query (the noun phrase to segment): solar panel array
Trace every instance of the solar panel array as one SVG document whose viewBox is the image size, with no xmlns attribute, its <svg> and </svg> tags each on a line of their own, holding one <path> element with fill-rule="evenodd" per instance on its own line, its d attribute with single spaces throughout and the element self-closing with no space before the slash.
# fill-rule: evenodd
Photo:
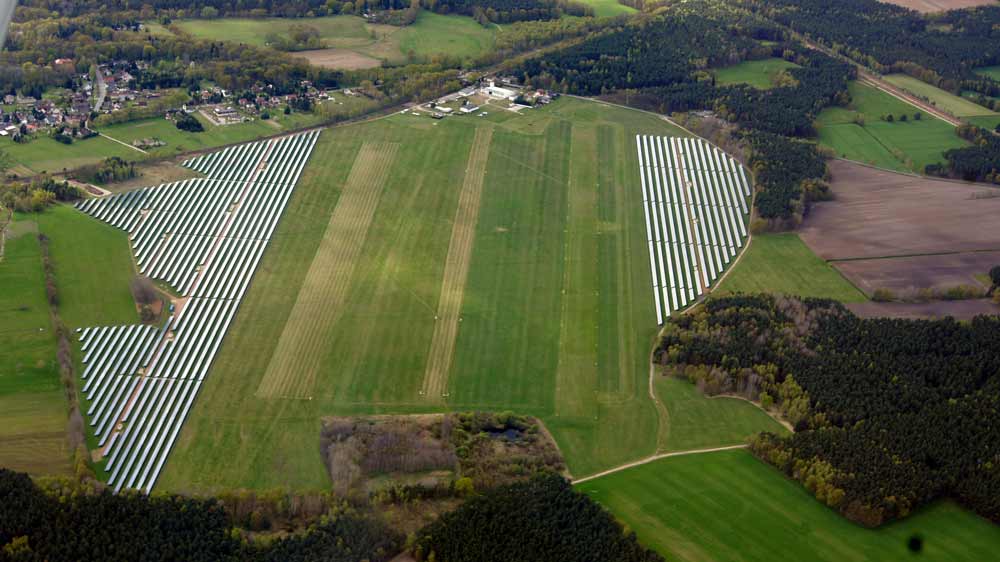
<svg viewBox="0 0 1000 562">
<path fill-rule="evenodd" d="M 317 139 L 319 131 L 237 146 L 189 160 L 183 164 L 207 176 L 81 202 L 78 209 L 128 232 L 139 271 L 172 286 L 181 298 L 174 312 L 162 327 L 135 325 L 95 327 L 80 331 L 84 366 L 82 391 L 90 402 L 87 413 L 104 456 L 110 483 L 116 491 L 126 487 L 151 491 L 210 366 Z"/>
<path fill-rule="evenodd" d="M 750 188 L 745 171 L 738 161 L 701 139 L 638 135 L 636 141 L 640 172 L 653 292 L 658 325 L 673 312 L 683 309 L 708 290 L 743 246 L 747 235 L 746 221 Z"/>
</svg>

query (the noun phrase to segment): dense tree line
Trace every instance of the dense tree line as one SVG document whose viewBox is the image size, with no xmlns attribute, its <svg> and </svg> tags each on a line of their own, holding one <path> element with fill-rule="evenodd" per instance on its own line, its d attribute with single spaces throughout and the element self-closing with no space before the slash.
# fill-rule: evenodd
<svg viewBox="0 0 1000 562">
<path fill-rule="evenodd" d="M 776 134 L 760 132 L 751 132 L 745 136 L 751 148 L 748 164 L 760 189 L 755 202 L 760 218 L 769 221 L 788 221 L 788 225 L 771 225 L 794 227 L 800 223 L 808 202 L 828 198 L 828 189 L 815 180 L 826 179 L 827 171 L 825 160 L 815 144 L 794 139 Z"/>
<path fill-rule="evenodd" d="M 564 15 L 593 16 L 593 9 L 585 4 L 568 0 L 424 0 L 416 2 L 409 0 L 165 0 L 150 0 L 139 3 L 126 0 L 113 0 L 106 2 L 99 0 L 26 0 L 18 12 L 17 20 L 59 15 L 72 17 L 96 13 L 115 12 L 128 15 L 134 20 L 148 20 L 156 18 L 166 21 L 177 18 L 260 17 L 313 17 L 351 13 L 359 15 L 368 12 L 405 11 L 413 7 L 424 7 L 435 12 L 468 15 L 483 14 L 492 22 L 505 23 L 517 21 L 556 19 Z"/>
<path fill-rule="evenodd" d="M 274 84 L 276 94 L 295 92 L 302 80 L 309 80 L 321 87 L 336 87 L 342 73 L 309 65 L 306 61 L 269 49 L 240 44 L 199 39 L 187 36 L 156 35 L 115 29 L 117 18 L 100 14 L 69 19 L 37 20 L 20 24 L 12 30 L 6 48 L 0 55 L 0 92 L 9 93 L 16 91 L 39 96 L 46 87 L 70 85 L 73 75 L 88 73 L 94 64 L 121 61 L 141 62 L 149 65 L 149 69 L 135 71 L 137 85 L 145 87 L 172 87 L 195 84 L 202 80 L 210 80 L 226 89 L 242 89 L 258 83 Z M 57 58 L 70 59 L 72 64 L 53 65 Z"/>
<path fill-rule="evenodd" d="M 979 317 L 968 323 L 941 320 L 859 319 L 835 301 L 740 295 L 710 300 L 693 314 L 671 319 L 654 357 L 674 373 L 687 376 L 712 392 L 735 392 L 782 410 L 798 431 L 788 438 L 764 433 L 751 444 L 755 454 L 801 482 L 822 501 L 858 523 L 873 526 L 904 516 L 935 498 L 949 495 L 983 516 L 1000 523 L 1000 427 L 995 422 L 1000 402 L 1000 317 Z"/>
<path fill-rule="evenodd" d="M 930 175 L 936 175 L 960 178 L 969 181 L 982 181 L 1000 184 L 1000 125 L 994 133 L 974 125 L 963 124 L 956 128 L 957 134 L 971 143 L 970 146 L 945 151 L 946 165 L 934 164 L 928 165 L 925 171 Z"/>
<path fill-rule="evenodd" d="M 81 194 L 79 190 L 65 181 L 57 181 L 44 174 L 30 182 L 13 182 L 0 184 L 0 206 L 20 212 L 40 212 L 56 201 L 74 201 L 80 198 Z"/>
<path fill-rule="evenodd" d="M 821 41 L 841 53 L 882 72 L 905 71 L 924 79 L 931 72 L 947 82 L 936 84 L 951 90 L 955 89 L 957 80 L 971 76 L 973 68 L 998 64 L 1000 60 L 1000 8 L 992 6 L 966 10 L 957 10 L 934 16 L 924 16 L 915 11 L 877 0 L 839 0 L 833 3 L 823 0 L 741 0 L 750 8 L 787 27 Z"/>
<path fill-rule="evenodd" d="M 499 487 L 469 500 L 455 511 L 442 515 L 438 520 L 419 532 L 413 548 L 416 558 L 421 561 L 474 562 L 543 562 L 562 561 L 585 562 L 662 562 L 662 557 L 640 545 L 631 533 L 626 534 L 622 527 L 611 515 L 590 499 L 574 490 L 564 479 L 556 475 L 545 475 L 525 482 Z"/>
<path fill-rule="evenodd" d="M 221 561 L 268 561 L 325 560 L 333 562 L 385 562 L 402 549 L 402 538 L 382 523 L 349 510 L 324 517 L 304 533 L 259 543 L 245 541 L 242 532 L 233 526 L 230 516 L 219 501 L 163 495 L 148 496 L 131 493 L 115 495 L 97 485 L 55 486 L 42 490 L 26 475 L 0 468 L 0 561 L 152 560 Z"/>
<path fill-rule="evenodd" d="M 576 45 L 527 60 L 516 71 L 528 84 L 580 95 L 608 95 L 637 107 L 668 113 L 708 109 L 742 128 L 754 158 L 749 163 L 756 174 L 758 215 L 772 228 L 791 227 L 799 221 L 812 194 L 828 196 L 821 183 L 802 183 L 824 177 L 826 172 L 823 157 L 814 145 L 788 139 L 815 135 L 813 122 L 824 106 L 849 104 L 848 82 L 856 76 L 852 66 L 784 39 L 784 34 L 773 23 L 710 3 L 694 2 L 673 7 L 659 15 L 611 26 Z M 746 85 L 718 86 L 709 69 L 748 60 L 779 56 L 799 66 L 785 71 L 775 88 L 759 89 Z"/>
</svg>

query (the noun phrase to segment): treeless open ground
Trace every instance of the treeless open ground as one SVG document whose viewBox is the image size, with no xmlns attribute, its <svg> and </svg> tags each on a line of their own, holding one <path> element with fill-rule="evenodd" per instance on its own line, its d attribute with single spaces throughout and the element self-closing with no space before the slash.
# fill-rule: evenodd
<svg viewBox="0 0 1000 562">
<path fill-rule="evenodd" d="M 951 10 L 969 8 L 979 6 L 995 5 L 997 0 L 881 0 L 893 4 L 908 8 L 923 13 L 941 12 Z"/>
<path fill-rule="evenodd" d="M 836 159 L 829 164 L 832 175 L 831 185 L 836 201 L 816 204 L 806 220 L 801 233 L 803 240 L 824 259 L 835 260 L 991 250 L 1000 250 L 1000 231 L 986 227 L 993 224 L 1000 211 L 1000 190 L 983 185 L 928 179 L 880 170 Z"/>
<path fill-rule="evenodd" d="M 295 56 L 300 56 L 307 59 L 313 65 L 329 68 L 352 70 L 373 68 L 381 66 L 381 61 L 377 59 L 352 51 L 346 49 L 332 48 L 322 49 L 302 51 L 295 53 Z"/>
<path fill-rule="evenodd" d="M 860 303 L 847 303 L 847 308 L 860 317 L 867 318 L 885 317 L 910 319 L 952 317 L 958 320 L 968 320 L 978 315 L 1000 313 L 1000 308 L 988 299 L 971 299 L 973 300 L 937 301 L 922 303 L 880 302 L 871 301 Z"/>
<path fill-rule="evenodd" d="M 877 289 L 882 288 L 898 293 L 912 289 L 954 287 L 960 285 L 982 286 L 981 280 L 975 278 L 976 275 L 985 275 L 994 265 L 1000 265 L 1000 252 L 992 251 L 892 258 L 869 260 L 854 260 L 834 262 L 833 266 L 845 276 L 853 280 L 862 291 L 870 295 Z"/>
<path fill-rule="evenodd" d="M 962 284 L 976 284 L 975 275 L 985 273 L 1000 261 L 1000 233 L 990 227 L 1000 209 L 1000 191 L 983 185 L 930 179 L 885 171 L 841 160 L 830 161 L 834 202 L 816 204 L 805 222 L 800 237 L 821 257 L 829 261 L 859 288 L 870 295 L 879 287 L 897 291 L 915 288 L 949 287 Z"/>
</svg>

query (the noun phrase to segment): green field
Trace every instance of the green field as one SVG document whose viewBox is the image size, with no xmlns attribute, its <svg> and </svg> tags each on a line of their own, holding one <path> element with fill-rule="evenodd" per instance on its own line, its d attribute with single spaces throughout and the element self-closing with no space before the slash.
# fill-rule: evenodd
<svg viewBox="0 0 1000 562">
<path fill-rule="evenodd" d="M 179 130 L 172 121 L 161 118 L 153 118 L 106 126 L 99 129 L 102 133 L 130 145 L 134 140 L 154 137 L 168 143 L 164 146 L 146 150 L 151 156 L 167 156 L 179 153 L 253 140 L 257 138 L 278 134 L 288 130 L 310 126 L 320 121 L 323 116 L 319 113 L 295 113 L 285 116 L 279 109 L 273 119 L 217 126 L 212 124 L 198 113 L 193 114 L 204 124 L 205 132 L 193 133 Z M 134 160 L 147 157 L 131 149 L 128 158 Z M 338 95 L 338 100 L 343 99 L 352 100 L 345 103 L 355 104 L 359 98 Z"/>
<path fill-rule="evenodd" d="M 1000 66 L 983 67 L 975 69 L 975 73 L 985 76 L 989 77 L 995 80 L 1000 81 Z"/>
<path fill-rule="evenodd" d="M 115 156 L 132 161 L 138 161 L 151 157 L 169 156 L 187 151 L 198 150 L 251 140 L 313 125 L 334 114 L 359 112 L 373 103 L 364 98 L 336 94 L 334 100 L 326 101 L 313 113 L 295 113 L 285 116 L 279 109 L 271 119 L 221 126 L 215 126 L 199 114 L 194 114 L 205 126 L 205 132 L 193 133 L 178 130 L 173 122 L 160 118 L 152 118 L 100 127 L 99 132 L 112 138 L 94 137 L 65 145 L 45 136 L 41 136 L 25 144 L 14 143 L 8 139 L 0 140 L 0 145 L 12 158 L 16 167 L 12 171 L 24 174 L 35 174 L 43 172 L 56 173 L 100 162 L 105 158 Z M 129 146 L 134 140 L 155 137 L 164 141 L 168 145 L 143 152 L 113 141 L 117 140 Z"/>
<path fill-rule="evenodd" d="M 953 504 L 943 501 L 875 531 L 859 527 L 819 503 L 801 486 L 742 450 L 735 450 L 668 458 L 582 483 L 576 488 L 599 502 L 636 533 L 640 541 L 662 553 L 669 560 L 689 561 L 794 562 L 809 560 L 824 562 L 874 562 L 916 560 L 931 562 L 974 562 L 994 559 L 1000 547 L 1000 529 Z M 912 555 L 906 545 L 912 535 L 922 536 L 924 549 L 920 555 Z"/>
<path fill-rule="evenodd" d="M 717 288 L 715 292 L 743 292 L 747 293 L 766 292 L 807 297 L 829 298 L 845 302 L 860 302 L 866 300 L 865 296 L 835 269 L 813 253 L 797 234 L 791 233 L 759 234 L 753 236 L 750 246 L 732 271 Z"/>
<path fill-rule="evenodd" d="M 38 215 L 16 215 L 7 240 L 5 257 L 0 262 L 0 360 L 0 465 L 35 473 L 65 473 L 70 471 L 70 453 L 67 449 L 66 432 L 67 408 L 56 364 L 56 338 L 50 321 L 38 233 L 44 233 L 50 240 L 49 247 L 55 270 L 61 317 L 70 328 L 101 323 L 134 323 L 138 317 L 128 287 L 132 270 L 126 234 L 64 206 L 58 206 Z"/>
<path fill-rule="evenodd" d="M 968 117 L 998 115 L 997 113 L 966 99 L 955 95 L 905 74 L 892 74 L 884 76 L 886 81 L 919 97 L 930 100 L 935 106 L 958 117 Z"/>
<path fill-rule="evenodd" d="M 126 233 L 107 224 L 96 220 L 68 206 L 59 205 L 35 217 L 40 231 L 50 238 L 50 254 L 56 266 L 56 276 L 60 299 L 60 315 L 69 329 L 100 325 L 114 325 L 138 322 L 137 311 L 128 286 L 134 274 L 129 241 Z"/>
<path fill-rule="evenodd" d="M 419 60 L 441 55 L 474 58 L 487 53 L 493 48 L 496 29 L 483 27 L 470 17 L 443 15 L 421 10 L 415 23 L 404 27 L 367 24 L 363 18 L 355 16 L 334 16 L 310 18 L 271 18 L 253 19 L 229 18 L 210 20 L 185 20 L 175 22 L 182 30 L 196 37 L 231 41 L 261 46 L 266 46 L 266 38 L 269 33 L 287 34 L 291 25 L 307 25 L 316 28 L 326 48 L 346 51 L 393 64 L 403 63 L 412 57 Z"/>
<path fill-rule="evenodd" d="M 691 383 L 684 379 L 660 376 L 654 381 L 657 394 L 669 413 L 667 428 L 663 437 L 665 451 L 682 451 L 741 444 L 750 436 L 761 431 L 768 431 L 778 434 L 787 433 L 786 429 L 754 404 L 738 398 L 724 396 L 707 398 Z"/>
<path fill-rule="evenodd" d="M 62 391 L 55 359 L 56 340 L 50 319 L 36 223 L 28 216 L 15 216 L 6 241 L 4 258 L 0 261 L 0 376 L 0 466 L 36 473 L 66 473 L 70 471 L 66 432 L 67 406 Z"/>
<path fill-rule="evenodd" d="M 321 415 L 362 413 L 400 413 L 457 409 L 513 410 L 541 416 L 555 436 L 575 475 L 586 475 L 656 451 L 658 419 L 648 392 L 648 355 L 656 334 L 633 134 L 680 134 L 669 123 L 646 114 L 572 98 L 520 115 L 492 112 L 488 118 L 451 117 L 439 122 L 410 114 L 324 131 L 159 482 L 167 490 L 286 486 L 323 489 L 328 483 L 317 447 Z M 442 287 L 460 291 L 453 353 L 442 384 L 445 395 L 422 395 L 430 351 L 438 348 L 435 318 L 442 306 Z M 460 192 L 471 187 L 464 171 L 474 163 L 472 145 L 488 148 L 480 204 L 467 259 L 450 247 Z M 352 271 L 345 285 L 336 269 L 329 289 L 308 285 L 307 302 L 331 302 L 332 314 L 314 314 L 309 306 L 295 306 L 305 279 L 326 279 L 322 269 L 332 262 Z M 283 333 L 302 329 L 316 332 L 320 348 L 296 369 L 284 372 L 279 365 L 297 361 L 294 344 L 278 345 Z M 465 284 L 444 283 L 448 256 L 469 260 Z M 289 376 L 296 398 L 260 398 L 285 383 Z M 328 228 L 352 236 L 322 242 Z M 333 213 L 340 199 L 356 213 Z"/>
<path fill-rule="evenodd" d="M 899 171 L 922 172 L 927 164 L 943 162 L 943 153 L 949 149 L 967 146 L 966 142 L 956 136 L 954 128 L 949 124 L 925 114 L 918 120 L 912 119 L 918 109 L 890 95 L 868 86 L 853 82 L 848 86 L 853 100 L 849 107 L 833 107 L 822 110 L 816 122 L 820 143 L 833 149 L 837 156 Z M 891 123 L 883 120 L 883 116 L 893 114 L 895 121 Z M 901 123 L 898 118 L 905 114 L 908 120 Z"/>
<path fill-rule="evenodd" d="M 768 89 L 774 87 L 776 78 L 782 71 L 792 68 L 798 68 L 797 64 L 778 58 L 769 58 L 757 60 L 748 60 L 735 65 L 713 70 L 718 85 L 747 84 L 759 89 Z"/>
<path fill-rule="evenodd" d="M 42 136 L 22 145 L 6 138 L 0 139 L 0 146 L 11 158 L 15 165 L 14 172 L 26 175 L 45 172 L 56 173 L 101 161 L 105 158 L 115 156 L 132 160 L 143 155 L 130 148 L 101 137 L 93 137 L 88 139 L 77 141 L 70 145 L 64 145 L 48 137 Z"/>
<path fill-rule="evenodd" d="M 616 16 L 624 14 L 636 13 L 635 9 L 620 3 L 616 0 L 582 0 L 583 3 L 593 7 L 595 17 L 601 17 Z"/>
</svg>

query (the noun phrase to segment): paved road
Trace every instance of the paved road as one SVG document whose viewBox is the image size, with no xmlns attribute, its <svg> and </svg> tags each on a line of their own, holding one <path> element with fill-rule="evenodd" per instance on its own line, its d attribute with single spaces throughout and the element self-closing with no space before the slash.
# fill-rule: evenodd
<svg viewBox="0 0 1000 562">
<path fill-rule="evenodd" d="M 94 106 L 93 111 L 99 111 L 104 102 L 107 92 L 107 88 L 103 78 L 103 74 L 99 68 L 95 71 L 96 76 L 95 83 L 97 90 L 97 95 Z"/>
</svg>

